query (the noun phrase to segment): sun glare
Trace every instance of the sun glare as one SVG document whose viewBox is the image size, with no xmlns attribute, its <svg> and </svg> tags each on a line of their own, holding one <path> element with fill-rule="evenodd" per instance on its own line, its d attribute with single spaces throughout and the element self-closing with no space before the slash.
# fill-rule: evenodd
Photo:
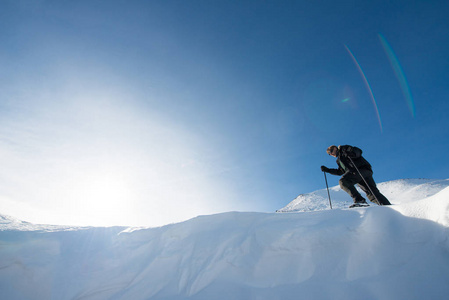
<svg viewBox="0 0 449 300">
<path fill-rule="evenodd" d="M 105 172 L 103 173 L 95 173 L 87 175 L 87 181 L 82 183 L 82 186 L 77 197 L 82 205 L 79 209 L 86 210 L 87 215 L 92 215 L 92 220 L 88 223 L 96 223 L 99 225 L 113 225 L 123 218 L 127 210 L 127 204 L 130 197 L 131 190 L 127 185 L 123 177 L 110 172 Z"/>
<path fill-rule="evenodd" d="M 221 199 L 233 199 L 227 189 L 221 188 L 222 182 L 210 176 L 211 164 L 204 152 L 211 153 L 211 143 L 204 140 L 167 115 L 142 105 L 132 93 L 96 84 L 89 89 L 89 84 L 77 81 L 75 76 L 71 86 L 61 86 L 61 90 L 41 91 L 41 95 L 23 95 L 22 104 L 5 121 L 3 136 L 8 143 L 0 143 L 3 147 L 2 164 L 5 170 L 15 170 L 8 174 L 9 182 L 5 185 L 4 200 L 0 200 L 0 205 L 7 207 L 6 211 L 24 220 L 36 223 L 83 226 L 158 226 L 187 219 L 198 215 L 225 210 L 230 203 Z M 1 204 L 7 201 L 14 202 L 15 206 Z M 63 99 L 55 105 L 53 99 Z M 84 92 L 80 94 L 80 86 Z"/>
</svg>

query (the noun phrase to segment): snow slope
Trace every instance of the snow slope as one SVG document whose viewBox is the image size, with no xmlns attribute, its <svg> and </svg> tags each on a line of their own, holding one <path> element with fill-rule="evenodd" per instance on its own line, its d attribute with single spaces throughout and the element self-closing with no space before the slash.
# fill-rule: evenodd
<svg viewBox="0 0 449 300">
<path fill-rule="evenodd" d="M 329 210 L 326 190 L 300 196 L 280 211 L 295 213 L 250 213 L 232 212 L 195 218 L 185 222 L 156 228 L 78 228 L 29 224 L 6 216 L 0 216 L 0 299 L 238 299 L 445 299 L 449 292 L 449 180 L 424 180 L 412 179 L 382 183 L 378 186 L 394 205 L 390 207 L 372 206 L 368 208 L 345 209 L 345 194 L 336 187 L 331 188 L 334 210 Z"/>
<path fill-rule="evenodd" d="M 389 199 L 392 204 L 401 204 L 413 202 L 429 197 L 439 192 L 443 189 L 449 186 L 449 180 L 415 179 L 401 179 L 378 184 L 379 191 Z M 329 187 L 329 195 L 326 188 L 324 189 L 310 193 L 300 195 L 286 206 L 278 210 L 278 212 L 303 212 L 330 209 L 329 198 L 330 195 L 332 206 L 334 208 L 345 208 L 352 204 L 352 200 L 339 186 Z M 359 192 L 364 195 L 361 189 L 358 188 Z"/>
</svg>

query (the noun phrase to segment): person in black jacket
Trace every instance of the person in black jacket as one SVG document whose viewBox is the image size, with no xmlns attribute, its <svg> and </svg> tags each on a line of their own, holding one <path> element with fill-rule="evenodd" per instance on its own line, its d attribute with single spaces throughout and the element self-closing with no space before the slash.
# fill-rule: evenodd
<svg viewBox="0 0 449 300">
<path fill-rule="evenodd" d="M 342 145 L 338 146 L 332 145 L 327 150 L 328 154 L 337 158 L 338 169 L 331 169 L 321 165 L 321 171 L 336 175 L 342 175 L 339 181 L 340 187 L 350 195 L 353 199 L 355 204 L 350 207 L 359 206 L 367 206 L 366 200 L 365 200 L 355 187 L 355 183 L 365 192 L 369 200 L 379 205 L 391 205 L 388 199 L 380 193 L 373 178 L 373 172 L 370 164 L 362 155 L 362 150 L 356 147 L 347 145 Z"/>
</svg>

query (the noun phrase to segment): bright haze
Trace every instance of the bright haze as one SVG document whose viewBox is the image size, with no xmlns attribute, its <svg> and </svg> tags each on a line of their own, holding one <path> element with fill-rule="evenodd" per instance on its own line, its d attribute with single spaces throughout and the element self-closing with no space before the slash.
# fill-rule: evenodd
<svg viewBox="0 0 449 300">
<path fill-rule="evenodd" d="M 329 1 L 1 1 L 0 9 L 0 212 L 37 223 L 81 225 L 108 225 L 157 226 L 186 219 L 199 215 L 227 211 L 271 211 L 284 206 L 300 194 L 324 188 L 324 178 L 319 166 L 335 167 L 335 161 L 324 152 L 329 145 L 349 144 L 359 146 L 373 165 L 377 182 L 403 178 L 447 178 L 448 123 L 449 5 L 448 1 L 357 1 L 340 3 Z M 338 177 L 329 177 L 330 185 L 337 184 Z"/>
</svg>

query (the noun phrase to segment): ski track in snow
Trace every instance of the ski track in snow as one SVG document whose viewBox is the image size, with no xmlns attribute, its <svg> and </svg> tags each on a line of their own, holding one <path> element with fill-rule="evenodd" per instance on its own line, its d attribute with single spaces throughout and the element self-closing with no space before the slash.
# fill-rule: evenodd
<svg viewBox="0 0 449 300">
<path fill-rule="evenodd" d="M 156 228 L 136 228 L 114 227 L 106 228 L 36 225 L 0 215 L 0 299 L 219 299 L 445 299 L 449 292 L 449 180 L 403 179 L 379 184 L 379 189 L 394 204 L 389 207 L 371 206 L 367 208 L 346 209 L 351 199 L 338 187 L 330 188 L 333 210 L 330 210 L 326 189 L 301 195 L 279 211 L 284 213 L 231 212 L 199 217 L 180 223 Z"/>
</svg>

